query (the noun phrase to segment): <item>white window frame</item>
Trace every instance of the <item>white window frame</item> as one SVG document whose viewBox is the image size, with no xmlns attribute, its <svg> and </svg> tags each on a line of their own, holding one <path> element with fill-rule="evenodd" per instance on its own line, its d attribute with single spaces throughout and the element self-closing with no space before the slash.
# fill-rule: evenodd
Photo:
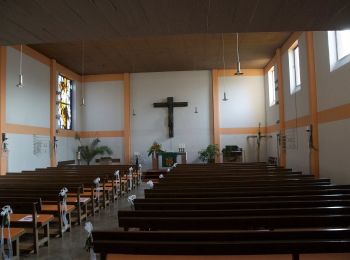
<svg viewBox="0 0 350 260">
<path fill-rule="evenodd" d="M 301 90 L 301 85 L 300 66 L 300 50 L 299 45 L 297 40 L 291 47 L 289 50 L 289 58 L 290 86 L 290 91 L 291 95 Z"/>
<path fill-rule="evenodd" d="M 276 73 L 275 66 L 272 66 L 270 70 L 268 72 L 268 80 L 269 98 L 269 105 L 270 107 L 276 104 L 277 103 L 276 92 L 276 76 L 275 71 Z"/>
<path fill-rule="evenodd" d="M 347 54 L 340 57 L 339 56 L 339 47 L 340 43 L 339 42 L 340 40 L 339 33 L 343 31 L 328 31 L 328 43 L 329 51 L 330 71 L 338 70 L 337 69 L 339 68 L 350 62 L 350 52 Z M 349 31 L 350 34 L 350 30 L 345 30 Z"/>
</svg>

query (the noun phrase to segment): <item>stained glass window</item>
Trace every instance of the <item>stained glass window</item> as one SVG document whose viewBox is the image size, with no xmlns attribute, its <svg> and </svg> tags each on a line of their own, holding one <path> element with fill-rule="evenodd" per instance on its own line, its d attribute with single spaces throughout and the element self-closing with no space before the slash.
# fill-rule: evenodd
<svg viewBox="0 0 350 260">
<path fill-rule="evenodd" d="M 73 81 L 61 75 L 58 75 L 58 82 L 57 103 L 57 122 L 60 129 L 66 129 L 71 130 L 72 128 L 72 99 L 73 85 Z"/>
</svg>

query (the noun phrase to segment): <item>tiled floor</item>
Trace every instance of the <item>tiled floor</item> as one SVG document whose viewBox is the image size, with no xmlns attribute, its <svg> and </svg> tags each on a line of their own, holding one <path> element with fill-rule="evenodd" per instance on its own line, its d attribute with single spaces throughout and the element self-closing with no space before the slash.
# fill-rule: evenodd
<svg viewBox="0 0 350 260">
<path fill-rule="evenodd" d="M 74 226 L 71 232 L 68 232 L 64 234 L 63 238 L 51 238 L 49 247 L 41 247 L 38 254 L 21 255 L 21 259 L 30 260 L 74 260 L 89 260 L 90 256 L 88 252 L 85 251 L 84 247 L 87 234 L 84 229 L 84 225 L 80 226 Z M 122 209 L 131 208 L 127 200 L 127 196 L 120 198 L 105 209 L 103 209 L 93 217 L 89 217 L 88 221 L 91 221 L 95 230 L 118 230 L 117 209 Z M 144 184 L 137 189 L 128 194 L 128 196 L 135 193 L 138 198 L 145 196 L 143 190 L 148 185 Z"/>
</svg>

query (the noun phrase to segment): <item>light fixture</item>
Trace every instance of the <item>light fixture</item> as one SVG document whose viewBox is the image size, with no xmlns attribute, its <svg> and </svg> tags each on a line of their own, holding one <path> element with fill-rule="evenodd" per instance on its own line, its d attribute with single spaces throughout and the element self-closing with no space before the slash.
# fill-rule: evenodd
<svg viewBox="0 0 350 260">
<path fill-rule="evenodd" d="M 23 53 L 22 46 L 21 44 L 20 46 L 20 60 L 19 75 L 19 80 L 17 85 L 15 85 L 19 88 L 23 88 L 24 87 L 23 82 L 22 66 Z"/>
<path fill-rule="evenodd" d="M 195 107 L 194 113 L 197 113 L 195 114 L 199 113 L 197 107 Z"/>
<path fill-rule="evenodd" d="M 239 36 L 237 32 L 236 34 L 236 58 L 237 56 L 236 70 L 235 75 L 239 76 L 244 74 L 242 73 L 244 72 L 241 72 L 240 62 L 239 51 Z"/>
<path fill-rule="evenodd" d="M 221 34 L 222 40 L 222 49 L 223 59 L 224 75 L 224 99 L 223 97 L 222 101 L 228 101 L 227 97 L 226 96 L 226 92 L 225 90 L 226 86 L 225 82 L 226 84 L 226 70 L 225 55 L 224 40 L 223 33 Z"/>
<path fill-rule="evenodd" d="M 136 114 L 133 108 L 132 112 L 132 116 L 136 116 Z"/>
<path fill-rule="evenodd" d="M 85 45 L 83 40 L 82 43 L 82 56 L 81 54 L 82 58 L 82 74 L 81 91 L 81 106 L 85 106 L 86 105 L 85 102 L 85 94 L 84 77 L 85 61 Z"/>
</svg>

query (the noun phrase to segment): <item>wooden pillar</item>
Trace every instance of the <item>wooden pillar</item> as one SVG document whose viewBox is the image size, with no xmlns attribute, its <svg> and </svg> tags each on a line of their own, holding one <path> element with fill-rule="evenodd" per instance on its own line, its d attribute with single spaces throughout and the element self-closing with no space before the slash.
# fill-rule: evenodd
<svg viewBox="0 0 350 260">
<path fill-rule="evenodd" d="M 310 163 L 311 169 L 311 174 L 313 174 L 317 177 L 319 177 L 319 147 L 318 128 L 318 124 L 317 109 L 318 111 L 317 102 L 317 92 L 316 79 L 315 64 L 314 49 L 313 32 L 306 32 L 307 60 L 308 81 L 309 89 L 309 106 L 311 122 L 312 130 L 312 141 L 313 147 L 309 149 L 311 149 Z"/>
<path fill-rule="evenodd" d="M 286 148 L 283 144 L 282 138 L 285 136 L 285 117 L 284 96 L 284 89 L 282 61 L 281 49 L 279 47 L 276 51 L 277 74 L 278 86 L 279 109 L 279 121 L 280 137 L 279 150 L 280 166 L 286 167 Z"/>
<path fill-rule="evenodd" d="M 0 46 L 0 129 L 1 133 L 5 133 L 6 131 L 6 62 L 7 58 L 6 51 L 6 47 L 2 46 Z M 6 175 L 7 169 L 7 152 L 3 151 L 2 146 L 1 144 L 0 153 L 0 175 Z"/>
<path fill-rule="evenodd" d="M 219 101 L 219 93 L 218 74 L 218 70 L 213 68 L 212 73 L 212 99 L 213 119 L 213 134 L 212 141 L 213 143 L 218 145 L 220 150 L 220 123 L 219 119 L 220 114 Z M 215 157 L 215 162 L 220 162 L 220 156 Z"/>
<path fill-rule="evenodd" d="M 128 73 L 124 73 L 123 77 L 124 81 L 124 134 L 123 139 L 124 153 L 124 164 L 126 164 L 130 163 L 130 155 L 131 145 L 130 124 L 130 74 Z"/>
<path fill-rule="evenodd" d="M 56 156 L 56 152 L 54 148 L 55 142 L 54 144 L 54 140 L 56 135 L 56 99 L 57 79 L 57 65 L 56 60 L 52 59 L 51 61 L 50 68 L 50 141 L 51 145 L 50 152 L 50 165 L 53 167 L 57 165 Z"/>
</svg>

